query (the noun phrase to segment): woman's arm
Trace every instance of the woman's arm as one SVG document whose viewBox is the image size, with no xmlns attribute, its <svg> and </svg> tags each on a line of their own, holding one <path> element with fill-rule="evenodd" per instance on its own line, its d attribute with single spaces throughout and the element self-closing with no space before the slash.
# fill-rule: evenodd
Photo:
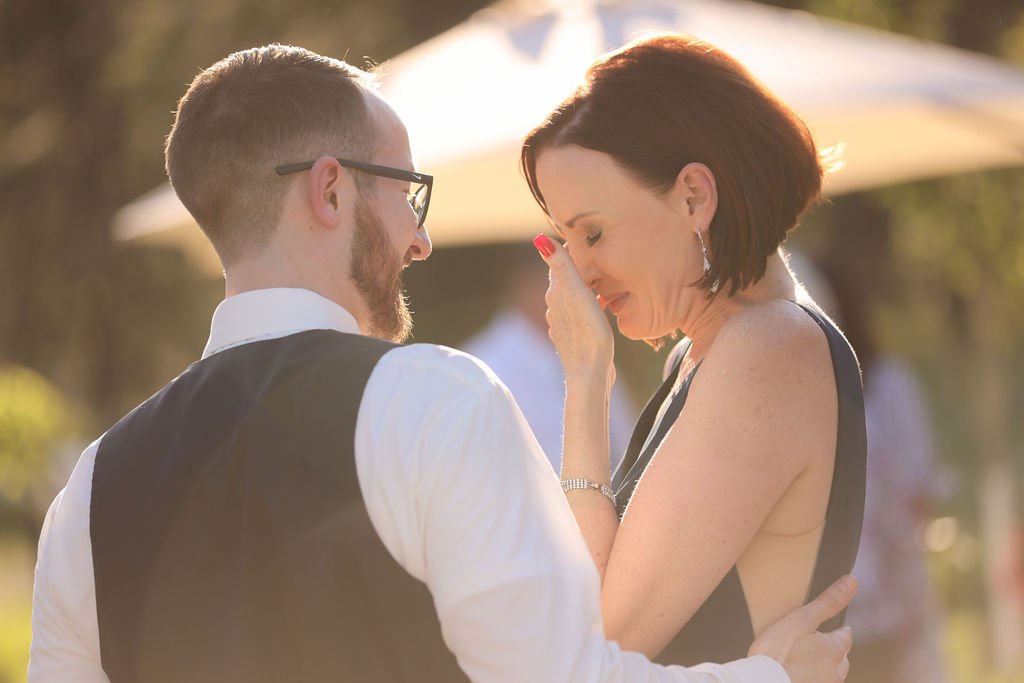
<svg viewBox="0 0 1024 683">
<path fill-rule="evenodd" d="M 614 379 L 614 342 L 611 329 L 592 292 L 583 282 L 564 248 L 539 237 L 536 244 L 550 267 L 550 284 L 547 294 L 549 335 L 556 346 L 565 374 L 566 384 L 561 479 L 584 479 L 599 485 L 610 485 L 610 463 L 608 426 L 609 398 Z M 593 560 L 602 578 L 618 524 L 618 518 L 613 504 L 606 496 L 592 489 L 568 490 L 566 497 Z"/>
<path fill-rule="evenodd" d="M 835 388 L 827 342 L 814 322 L 795 306 L 782 302 L 740 314 L 722 329 L 693 382 L 683 412 L 667 434 L 638 485 L 613 540 L 602 584 L 602 604 L 607 634 L 624 648 L 656 655 L 688 621 L 741 556 L 747 546 L 797 480 L 821 471 L 812 468 L 830 448 L 834 454 L 836 409 Z M 825 485 L 822 499 L 806 501 L 792 517 L 797 525 L 808 510 L 820 510 L 820 515 L 807 521 L 806 528 L 813 527 L 823 516 L 829 490 Z"/>
<path fill-rule="evenodd" d="M 610 466 L 608 428 L 608 408 L 611 383 L 606 375 L 590 372 L 566 377 L 566 398 L 564 411 L 563 444 L 561 479 L 583 478 L 601 484 L 610 484 Z M 605 495 L 593 490 L 571 490 L 566 493 L 567 500 L 603 583 L 605 570 L 619 523 L 615 505 Z"/>
</svg>

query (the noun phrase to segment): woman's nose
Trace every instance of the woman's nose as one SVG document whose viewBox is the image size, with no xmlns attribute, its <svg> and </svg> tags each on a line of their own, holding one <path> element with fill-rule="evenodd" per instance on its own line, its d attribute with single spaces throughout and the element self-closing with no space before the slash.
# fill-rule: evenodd
<svg viewBox="0 0 1024 683">
<path fill-rule="evenodd" d="M 578 254 L 570 250 L 569 254 L 583 282 L 591 289 L 595 288 L 600 278 L 600 274 L 592 259 L 587 258 L 585 254 Z"/>
</svg>

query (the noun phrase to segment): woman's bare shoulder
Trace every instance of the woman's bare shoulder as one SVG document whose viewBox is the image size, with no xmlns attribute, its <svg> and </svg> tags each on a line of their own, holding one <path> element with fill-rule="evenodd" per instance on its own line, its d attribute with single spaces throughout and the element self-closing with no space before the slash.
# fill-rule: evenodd
<svg viewBox="0 0 1024 683">
<path fill-rule="evenodd" d="M 780 451 L 780 457 L 789 457 L 804 463 L 817 459 L 815 454 L 827 449 L 828 437 L 834 438 L 836 395 L 835 377 L 827 338 L 815 320 L 798 306 L 786 301 L 775 301 L 748 308 L 731 318 L 721 330 L 710 348 L 694 384 L 694 393 L 707 399 L 708 419 L 728 407 L 726 412 L 744 420 L 750 436 L 762 446 Z"/>
<path fill-rule="evenodd" d="M 758 365 L 771 374 L 793 370 L 813 371 L 832 368 L 827 339 L 818 324 L 805 310 L 789 301 L 776 300 L 747 307 L 730 318 L 723 326 L 708 353 L 709 361 L 714 355 L 717 362 L 742 362 L 748 365 Z"/>
</svg>

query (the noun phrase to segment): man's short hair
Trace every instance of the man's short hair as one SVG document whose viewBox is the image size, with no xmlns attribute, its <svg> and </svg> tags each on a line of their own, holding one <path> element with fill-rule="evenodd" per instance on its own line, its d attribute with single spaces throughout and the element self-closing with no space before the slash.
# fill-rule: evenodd
<svg viewBox="0 0 1024 683">
<path fill-rule="evenodd" d="M 370 160 L 375 130 L 366 100 L 366 91 L 375 88 L 375 76 L 342 61 L 328 58 L 302 48 L 275 44 L 233 53 L 198 74 L 178 104 L 175 120 L 165 144 L 166 170 L 176 194 L 212 242 L 224 265 L 259 252 L 268 244 L 281 217 L 285 195 L 293 179 L 277 176 L 274 168 L 280 164 L 312 160 L 324 155 Z"/>
</svg>

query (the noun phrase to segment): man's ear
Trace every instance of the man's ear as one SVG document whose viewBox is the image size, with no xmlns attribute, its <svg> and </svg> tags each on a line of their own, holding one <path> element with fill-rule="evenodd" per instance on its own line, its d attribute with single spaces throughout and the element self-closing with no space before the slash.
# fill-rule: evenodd
<svg viewBox="0 0 1024 683">
<path fill-rule="evenodd" d="M 316 160 L 309 172 L 308 201 L 312 215 L 325 227 L 332 227 L 339 221 L 353 188 L 351 178 L 332 156 L 323 156 Z"/>
<path fill-rule="evenodd" d="M 704 163 L 692 162 L 681 169 L 678 174 L 672 191 L 673 200 L 681 204 L 684 214 L 691 218 L 690 225 L 695 232 L 703 232 L 709 227 L 717 209 L 718 200 L 716 180 L 712 172 Z"/>
</svg>

